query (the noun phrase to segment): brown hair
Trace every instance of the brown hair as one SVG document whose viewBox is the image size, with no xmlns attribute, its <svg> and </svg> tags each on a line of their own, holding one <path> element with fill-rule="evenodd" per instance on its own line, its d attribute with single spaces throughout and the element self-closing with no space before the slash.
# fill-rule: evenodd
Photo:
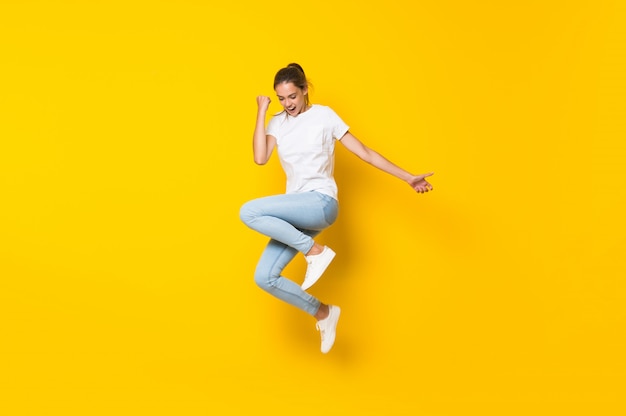
<svg viewBox="0 0 626 416">
<path fill-rule="evenodd" d="M 302 90 L 307 90 L 307 94 L 305 94 L 305 102 L 307 106 L 311 104 L 310 103 L 308 92 L 310 84 L 305 75 L 304 71 L 300 65 L 296 63 L 289 63 L 286 67 L 279 70 L 276 74 L 274 80 L 274 90 L 276 86 L 282 83 L 293 83 L 294 85 Z"/>
</svg>

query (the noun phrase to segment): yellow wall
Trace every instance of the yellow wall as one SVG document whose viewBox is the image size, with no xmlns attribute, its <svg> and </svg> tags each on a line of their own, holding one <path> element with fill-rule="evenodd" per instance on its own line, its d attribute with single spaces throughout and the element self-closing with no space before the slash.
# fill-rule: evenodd
<svg viewBox="0 0 626 416">
<path fill-rule="evenodd" d="M 325 415 L 617 415 L 624 411 L 625 351 L 625 222 L 626 7 L 624 1 L 387 1 L 376 4 L 359 1 L 270 2 L 2 0 L 0 7 L 0 411 L 2 415 L 226 415 L 230 414 Z M 336 177 L 340 187 L 341 217 L 319 240 L 332 246 L 339 255 L 312 293 L 343 308 L 336 345 L 329 355 L 319 353 L 319 336 L 310 317 L 268 296 L 254 285 L 251 275 L 266 239 L 243 226 L 237 215 L 245 200 L 283 191 L 284 179 L 276 159 L 263 168 L 252 163 L 251 138 L 258 94 L 271 95 L 274 71 L 292 61 L 301 63 L 314 84 L 313 101 L 332 106 L 364 142 L 414 173 L 435 170 L 433 194 L 417 195 L 403 183 L 358 161 L 339 146 Z M 286 271 L 298 282 L 306 267 L 300 257 Z"/>
</svg>

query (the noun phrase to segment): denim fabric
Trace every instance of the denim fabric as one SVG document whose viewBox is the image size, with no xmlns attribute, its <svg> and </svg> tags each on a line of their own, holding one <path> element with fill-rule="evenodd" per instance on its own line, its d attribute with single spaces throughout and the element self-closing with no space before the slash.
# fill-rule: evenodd
<svg viewBox="0 0 626 416">
<path fill-rule="evenodd" d="M 311 249 L 314 243 L 314 237 L 337 220 L 338 206 L 337 200 L 327 195 L 315 191 L 264 197 L 247 202 L 241 207 L 240 218 L 249 227 L 271 238 L 258 263 L 255 273 L 255 282 L 261 288 L 276 297 L 313 315 L 319 310 L 320 301 L 302 290 L 299 285 L 281 275 L 282 271 L 298 252 L 305 254 Z"/>
</svg>

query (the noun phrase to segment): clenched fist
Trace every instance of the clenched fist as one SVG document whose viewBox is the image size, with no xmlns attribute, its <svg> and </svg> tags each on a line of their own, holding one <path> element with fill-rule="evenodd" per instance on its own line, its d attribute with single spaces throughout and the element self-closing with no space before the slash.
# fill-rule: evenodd
<svg viewBox="0 0 626 416">
<path fill-rule="evenodd" d="M 269 105 L 271 101 L 270 97 L 261 95 L 257 97 L 257 101 L 258 109 L 265 112 L 269 107 Z"/>
</svg>

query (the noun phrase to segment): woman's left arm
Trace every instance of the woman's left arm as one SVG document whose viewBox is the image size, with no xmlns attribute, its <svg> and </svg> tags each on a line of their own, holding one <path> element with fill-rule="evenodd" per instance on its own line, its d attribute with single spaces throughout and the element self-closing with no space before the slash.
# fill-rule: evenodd
<svg viewBox="0 0 626 416">
<path fill-rule="evenodd" d="M 367 146 L 348 131 L 340 140 L 347 149 L 364 161 L 379 169 L 396 177 L 408 183 L 416 192 L 421 193 L 427 192 L 433 189 L 432 185 L 424 179 L 434 174 L 432 172 L 419 175 L 414 175 L 396 165 L 377 152 Z"/>
</svg>

